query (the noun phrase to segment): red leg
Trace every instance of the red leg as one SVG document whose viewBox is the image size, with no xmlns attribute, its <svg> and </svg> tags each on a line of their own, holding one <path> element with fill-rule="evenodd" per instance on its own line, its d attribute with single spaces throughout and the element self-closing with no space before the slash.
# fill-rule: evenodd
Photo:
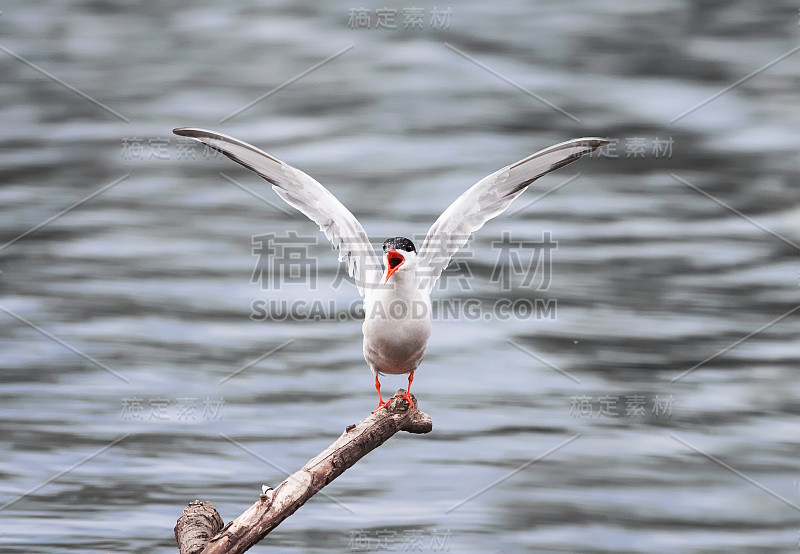
<svg viewBox="0 0 800 554">
<path fill-rule="evenodd" d="M 409 406 L 413 406 L 413 403 L 410 395 L 410 391 L 411 385 L 413 381 L 414 376 L 414 372 L 412 371 L 409 375 L 408 381 L 408 385 L 406 393 L 402 396 L 409 404 Z"/>
<path fill-rule="evenodd" d="M 376 373 L 375 380 L 375 386 L 379 396 L 379 404 L 376 408 L 376 409 L 372 411 L 373 414 L 385 406 L 386 404 L 382 399 L 380 383 Z"/>
</svg>

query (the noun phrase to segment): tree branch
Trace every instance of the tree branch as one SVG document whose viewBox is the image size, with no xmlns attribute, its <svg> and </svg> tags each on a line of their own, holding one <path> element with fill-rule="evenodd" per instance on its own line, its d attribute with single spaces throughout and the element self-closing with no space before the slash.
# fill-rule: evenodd
<svg viewBox="0 0 800 554">
<path fill-rule="evenodd" d="M 409 406 L 405 399 L 396 396 L 387 403 L 386 408 L 371 415 L 357 424 L 348 426 L 342 435 L 325 450 L 309 461 L 303 468 L 291 475 L 274 489 L 267 489 L 254 504 L 237 518 L 220 529 L 223 520 L 209 502 L 194 501 L 187 507 L 175 526 L 175 534 L 178 541 L 181 554 L 243 553 L 257 543 L 315 494 L 352 466 L 365 455 L 379 446 L 399 431 L 421 434 L 432 431 L 432 421 L 428 415 L 418 410 L 416 398 L 412 395 L 413 405 Z M 399 389 L 397 395 L 405 393 L 405 389 Z"/>
<path fill-rule="evenodd" d="M 195 500 L 185 508 L 174 529 L 175 536 L 179 546 L 180 554 L 198 554 L 204 549 L 210 538 L 220 531 L 224 525 L 222 519 L 217 511 L 210 502 Z"/>
</svg>

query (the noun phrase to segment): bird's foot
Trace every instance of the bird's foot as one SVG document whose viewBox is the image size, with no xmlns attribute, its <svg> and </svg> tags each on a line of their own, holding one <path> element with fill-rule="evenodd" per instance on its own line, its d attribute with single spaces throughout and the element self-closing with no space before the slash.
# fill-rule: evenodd
<svg viewBox="0 0 800 554">
<path fill-rule="evenodd" d="M 379 405 L 370 413 L 374 414 L 385 407 L 387 404 L 387 402 L 385 402 L 382 400 L 381 399 Z"/>
<path fill-rule="evenodd" d="M 401 398 L 405 399 L 408 404 L 410 408 L 414 406 L 414 403 L 412 399 L 410 391 L 403 391 L 403 389 L 400 389 L 396 395 L 392 398 Z"/>
</svg>

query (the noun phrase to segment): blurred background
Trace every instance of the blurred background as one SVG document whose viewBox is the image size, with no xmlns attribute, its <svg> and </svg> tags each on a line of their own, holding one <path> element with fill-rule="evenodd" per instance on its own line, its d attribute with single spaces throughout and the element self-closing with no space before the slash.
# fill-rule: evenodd
<svg viewBox="0 0 800 554">
<path fill-rule="evenodd" d="M 397 435 L 331 484 L 253 550 L 264 552 L 387 551 L 459 552 L 794 551 L 800 534 L 800 465 L 798 459 L 800 288 L 800 6 L 795 2 L 486 2 L 432 3 L 192 2 L 130 3 L 98 0 L 54 3 L 6 1 L 0 5 L 0 470 L 0 552 L 176 552 L 172 526 L 189 500 L 209 499 L 229 522 L 255 500 L 263 483 L 275 486 L 375 407 L 372 377 L 361 355 L 361 321 L 350 313 L 358 295 L 315 225 L 285 206 L 257 176 L 170 133 L 175 126 L 208 127 L 254 144 L 319 179 L 358 217 L 377 245 L 391 235 L 418 237 L 455 198 L 480 178 L 551 144 L 582 136 L 609 136 L 610 147 L 537 181 L 505 214 L 486 225 L 459 257 L 460 279 L 445 279 L 434 299 L 480 302 L 480 317 L 437 317 L 426 360 L 415 377 L 414 392 L 435 423 L 431 435 Z M 259 270 L 289 258 L 264 255 L 265 239 L 303 237 L 315 279 L 268 281 Z M 301 300 L 334 307 L 323 317 L 254 317 L 253 303 Z M 499 318 L 495 303 L 506 299 L 540 302 L 542 313 Z M 557 243 L 547 266 L 531 266 L 530 251 L 515 242 L 541 243 L 546 232 Z M 386 392 L 405 385 L 405 377 L 385 377 Z"/>
</svg>

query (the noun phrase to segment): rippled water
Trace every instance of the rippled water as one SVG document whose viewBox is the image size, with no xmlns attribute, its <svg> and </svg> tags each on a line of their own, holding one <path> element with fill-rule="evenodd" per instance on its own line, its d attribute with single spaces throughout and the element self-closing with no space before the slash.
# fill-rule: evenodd
<svg viewBox="0 0 800 554">
<path fill-rule="evenodd" d="M 340 268 L 313 224 L 261 201 L 240 187 L 280 202 L 257 176 L 172 137 L 173 126 L 204 126 L 245 139 L 317 177 L 354 212 L 374 239 L 423 233 L 448 203 L 479 178 L 542 147 L 581 135 L 609 136 L 617 147 L 541 179 L 504 216 L 486 224 L 462 257 L 472 274 L 464 291 L 456 275 L 435 297 L 440 301 L 481 301 L 481 317 L 438 318 L 414 391 L 436 426 L 429 436 L 397 436 L 357 464 L 254 549 L 267 552 L 388 551 L 516 552 L 521 551 L 791 551 L 797 548 L 800 504 L 797 425 L 800 391 L 797 372 L 800 290 L 800 133 L 800 53 L 792 53 L 676 121 L 670 121 L 800 45 L 797 4 L 784 0 L 759 7 L 745 2 L 461 3 L 432 23 L 434 5 L 424 4 L 421 28 L 402 29 L 411 4 L 388 4 L 396 30 L 369 5 L 369 29 L 355 29 L 358 4 L 167 3 L 132 7 L 120 1 L 47 3 L 5 2 L 0 17 L 0 222 L 0 366 L 0 552 L 175 552 L 172 528 L 183 507 L 194 498 L 210 499 L 228 522 L 254 501 L 262 483 L 277 484 L 375 406 L 371 376 L 361 356 L 360 322 L 346 313 L 357 293 L 350 283 L 332 289 Z M 319 281 L 271 288 L 254 282 L 253 236 L 290 231 L 312 239 Z M 556 242 L 549 286 L 524 287 L 515 272 L 510 293 L 492 278 L 504 233 L 514 241 L 540 241 L 547 230 Z M 334 314 L 320 321 L 253 320 L 254 300 L 334 302 Z M 552 302 L 555 310 L 538 318 L 482 318 L 502 299 Z M 385 377 L 387 391 L 404 385 L 404 377 Z M 337 57 L 281 89 L 288 81 L 338 53 Z"/>
</svg>

